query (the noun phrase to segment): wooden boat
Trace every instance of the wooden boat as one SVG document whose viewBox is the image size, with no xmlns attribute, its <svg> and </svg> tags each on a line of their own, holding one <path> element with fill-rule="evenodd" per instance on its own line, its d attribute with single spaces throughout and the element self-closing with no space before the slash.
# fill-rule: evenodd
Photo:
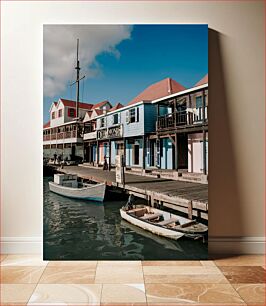
<svg viewBox="0 0 266 306">
<path fill-rule="evenodd" d="M 135 225 L 153 233 L 162 236 L 176 240 L 184 236 L 192 238 L 196 238 L 204 236 L 208 230 L 207 226 L 201 223 L 199 223 L 195 220 L 191 220 L 168 212 L 144 205 L 134 205 L 134 209 L 128 209 L 124 207 L 120 209 L 120 214 L 123 219 Z"/>
<path fill-rule="evenodd" d="M 49 187 L 51 191 L 60 195 L 76 199 L 89 200 L 94 201 L 103 202 L 104 199 L 106 186 L 105 183 L 95 184 L 79 183 L 76 175 L 62 174 L 54 174 L 54 182 L 49 182 Z"/>
<path fill-rule="evenodd" d="M 122 227 L 140 235 L 146 238 L 150 239 L 163 246 L 167 249 L 177 251 L 181 253 L 184 253 L 184 251 L 177 241 L 174 241 L 166 238 L 162 236 L 156 236 L 151 232 L 144 230 L 143 229 L 128 222 L 122 219 L 121 222 L 121 227 Z M 128 232 L 123 232 L 126 234 L 128 234 Z"/>
</svg>

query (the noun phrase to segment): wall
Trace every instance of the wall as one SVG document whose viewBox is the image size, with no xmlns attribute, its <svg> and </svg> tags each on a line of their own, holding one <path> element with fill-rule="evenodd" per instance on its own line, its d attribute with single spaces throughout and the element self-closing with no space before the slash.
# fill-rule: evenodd
<svg viewBox="0 0 266 306">
<path fill-rule="evenodd" d="M 210 250 L 218 252 L 264 252 L 265 231 L 264 188 L 265 184 L 264 173 L 265 107 L 264 103 L 265 87 L 265 53 L 264 2 L 253 1 L 195 1 L 113 2 L 35 1 L 5 1 L 1 3 L 1 163 L 1 221 L 2 251 L 11 252 L 41 252 L 42 222 L 42 85 L 43 78 L 42 73 L 42 31 L 43 23 L 119 23 L 209 23 L 209 36 L 209 98 L 211 102 L 209 112 L 209 222 Z M 31 112 L 25 112 L 25 105 L 21 101 L 21 92 L 23 98 Z M 18 160 L 17 148 L 20 148 L 19 162 L 13 162 Z M 28 137 L 21 137 L 21 130 Z M 11 86 L 10 79 L 16 87 Z"/>
</svg>

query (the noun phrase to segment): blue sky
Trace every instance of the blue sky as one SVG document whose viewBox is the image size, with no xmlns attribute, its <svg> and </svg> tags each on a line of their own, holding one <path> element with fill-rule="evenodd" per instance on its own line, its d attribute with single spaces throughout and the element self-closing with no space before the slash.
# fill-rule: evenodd
<svg viewBox="0 0 266 306">
<path fill-rule="evenodd" d="M 159 81 L 167 77 L 172 78 L 186 87 L 191 87 L 208 72 L 208 25 L 135 25 L 128 30 L 127 34 L 123 33 L 120 39 L 115 40 L 119 43 L 113 43 L 109 51 L 99 49 L 89 61 L 85 61 L 89 67 L 84 67 L 81 59 L 80 64 L 82 69 L 81 74 L 88 72 L 85 79 L 80 85 L 80 97 L 84 102 L 95 103 L 105 100 L 109 100 L 113 104 L 119 102 L 125 105 L 139 93 L 152 83 Z M 61 97 L 68 99 L 75 99 L 75 88 L 66 87 L 58 90 L 58 94 L 48 96 L 44 96 L 44 122 L 49 121 L 49 110 L 51 103 Z M 71 82 L 75 76 L 74 66 L 74 60 L 69 69 L 73 69 L 68 81 L 66 83 Z M 45 48 L 49 49 L 49 42 L 44 40 Z M 52 58 L 54 63 L 57 58 Z M 79 48 L 82 48 L 82 40 Z M 73 43 L 73 49 L 75 52 L 75 46 Z M 129 39 L 126 35 L 130 35 Z"/>
</svg>

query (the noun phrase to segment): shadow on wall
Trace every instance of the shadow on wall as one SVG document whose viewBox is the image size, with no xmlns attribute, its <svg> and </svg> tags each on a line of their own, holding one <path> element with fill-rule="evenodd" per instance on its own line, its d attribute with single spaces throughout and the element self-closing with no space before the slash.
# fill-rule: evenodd
<svg viewBox="0 0 266 306">
<path fill-rule="evenodd" d="M 228 99 L 226 81 L 224 77 L 222 44 L 228 37 L 212 29 L 209 29 L 209 98 L 211 102 L 209 105 L 209 163 L 210 167 L 209 178 L 209 233 L 210 241 L 215 237 L 238 237 L 243 231 L 243 221 L 241 211 L 241 192 L 239 185 L 237 169 L 236 165 L 237 157 L 234 151 L 234 138 L 232 128 L 232 122 L 233 118 L 230 115 L 230 102 Z"/>
</svg>

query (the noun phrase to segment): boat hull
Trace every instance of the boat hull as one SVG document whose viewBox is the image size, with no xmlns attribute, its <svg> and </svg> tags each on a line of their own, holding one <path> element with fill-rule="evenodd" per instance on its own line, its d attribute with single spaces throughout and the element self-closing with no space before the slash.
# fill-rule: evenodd
<svg viewBox="0 0 266 306">
<path fill-rule="evenodd" d="M 49 182 L 49 185 L 50 191 L 63 196 L 75 199 L 89 200 L 92 201 L 103 202 L 105 194 L 106 185 L 104 183 L 102 184 L 93 185 L 88 187 L 76 188 L 68 187 L 57 184 L 53 182 Z"/>
<path fill-rule="evenodd" d="M 134 225 L 144 229 L 145 230 L 149 231 L 157 235 L 176 240 L 184 236 L 184 233 L 182 233 L 165 228 L 158 226 L 149 222 L 146 222 L 135 217 L 131 216 L 125 211 L 122 209 L 120 209 L 120 214 L 123 219 L 129 222 Z"/>
</svg>

